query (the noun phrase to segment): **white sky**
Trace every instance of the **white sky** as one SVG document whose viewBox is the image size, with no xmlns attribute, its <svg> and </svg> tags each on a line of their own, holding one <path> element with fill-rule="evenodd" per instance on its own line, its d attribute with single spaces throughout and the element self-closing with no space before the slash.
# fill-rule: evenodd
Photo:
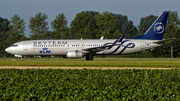
<svg viewBox="0 0 180 101">
<path fill-rule="evenodd" d="M 25 20 L 26 24 L 26 28 L 25 35 L 28 36 L 30 35 L 30 31 L 28 26 L 30 17 L 33 17 L 39 12 L 45 13 L 48 17 L 48 21 L 50 29 L 48 30 L 51 30 L 51 23 L 59 13 L 64 13 L 68 21 L 68 26 L 70 26 L 72 20 L 75 18 L 76 14 L 81 12 L 82 11 L 96 11 L 100 13 L 103 13 L 104 11 L 108 11 L 113 13 L 120 14 L 128 16 L 128 19 L 133 21 L 133 22 L 135 26 L 139 25 L 140 21 L 140 18 L 145 17 L 152 14 L 158 16 L 161 12 L 170 10 L 173 11 L 177 11 L 179 16 L 180 16 L 180 0 L 1 0 L 0 5 L 0 17 L 9 19 L 13 17 L 14 14 L 18 14 L 21 18 Z"/>
</svg>

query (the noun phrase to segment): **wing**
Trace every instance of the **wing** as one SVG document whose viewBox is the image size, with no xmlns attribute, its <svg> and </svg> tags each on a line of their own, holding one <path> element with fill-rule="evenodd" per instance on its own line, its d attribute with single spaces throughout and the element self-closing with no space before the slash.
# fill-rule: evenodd
<svg viewBox="0 0 180 101">
<path fill-rule="evenodd" d="M 105 48 L 112 47 L 117 45 L 121 45 L 119 44 L 111 44 L 113 45 L 108 45 L 100 46 L 96 47 L 88 48 L 81 49 L 81 50 L 91 52 L 97 52 L 102 51 L 107 49 Z"/>
<path fill-rule="evenodd" d="M 124 37 L 124 33 L 118 40 L 117 42 L 116 40 L 116 42 L 109 45 L 106 45 L 94 47 L 81 49 L 82 51 L 86 51 L 94 53 L 105 50 L 109 47 L 114 47 L 112 46 L 120 45 Z"/>
</svg>

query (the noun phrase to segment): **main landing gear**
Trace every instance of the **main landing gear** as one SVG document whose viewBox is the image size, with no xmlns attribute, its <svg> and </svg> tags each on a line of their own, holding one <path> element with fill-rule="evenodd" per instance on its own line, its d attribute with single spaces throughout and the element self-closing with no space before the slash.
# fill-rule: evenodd
<svg viewBox="0 0 180 101">
<path fill-rule="evenodd" d="M 88 54 L 86 57 L 87 62 L 88 61 L 92 61 L 93 59 L 93 58 L 92 54 Z"/>
</svg>

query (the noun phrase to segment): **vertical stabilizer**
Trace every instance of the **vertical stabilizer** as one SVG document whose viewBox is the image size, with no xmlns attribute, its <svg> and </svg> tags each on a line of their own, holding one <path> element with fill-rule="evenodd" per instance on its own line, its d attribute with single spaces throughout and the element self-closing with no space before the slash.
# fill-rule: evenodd
<svg viewBox="0 0 180 101">
<path fill-rule="evenodd" d="M 162 40 L 164 33 L 165 29 L 168 16 L 169 12 L 167 11 L 165 11 L 160 14 L 160 15 L 144 34 L 141 36 L 139 36 L 131 39 L 141 39 L 156 40 Z"/>
</svg>

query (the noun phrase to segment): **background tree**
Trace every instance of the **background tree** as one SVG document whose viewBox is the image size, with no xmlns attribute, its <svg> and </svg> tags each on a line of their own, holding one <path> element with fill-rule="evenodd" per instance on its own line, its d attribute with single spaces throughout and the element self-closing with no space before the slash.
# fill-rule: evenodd
<svg viewBox="0 0 180 101">
<path fill-rule="evenodd" d="M 97 28 L 95 23 L 94 16 L 98 14 L 98 12 L 90 11 L 83 12 L 85 11 L 82 12 L 77 14 L 75 18 L 71 23 L 71 27 L 72 37 L 76 39 L 84 38 L 85 39 L 92 39 L 96 38 L 96 28 Z"/>
<path fill-rule="evenodd" d="M 30 36 L 30 39 L 46 39 L 47 37 L 46 36 L 50 33 L 48 31 L 49 27 L 48 26 L 48 22 L 46 21 L 48 17 L 44 12 L 43 15 L 40 11 L 39 13 L 34 16 L 36 17 L 30 17 L 30 21 L 29 19 L 30 22 L 29 27 L 31 31 L 29 31 L 33 34 Z"/>
<path fill-rule="evenodd" d="M 8 33 L 9 35 L 8 39 L 10 44 L 12 44 L 19 41 L 26 40 L 26 38 L 24 34 L 25 29 L 26 31 L 25 26 L 26 28 L 25 24 L 26 24 L 23 19 L 19 18 L 21 17 L 16 14 L 11 18 L 10 22 L 9 29 Z"/>
<path fill-rule="evenodd" d="M 119 38 L 122 34 L 126 34 L 125 37 L 126 38 L 131 38 L 137 34 L 137 28 L 134 26 L 132 21 L 128 20 L 127 16 L 124 16 L 119 14 L 115 14 L 107 12 L 102 13 L 104 14 L 97 13 L 99 12 L 88 11 L 84 12 L 84 11 L 76 15 L 75 19 L 72 21 L 71 26 L 71 31 L 75 39 L 76 38 L 81 38 L 81 37 L 89 39 L 96 38 L 100 38 L 101 36 L 105 36 L 105 38 Z"/>
<path fill-rule="evenodd" d="M 108 12 L 104 12 L 103 14 L 98 14 L 95 16 L 96 24 L 97 27 L 96 32 L 97 32 L 96 37 L 101 38 L 99 37 L 104 36 L 105 39 L 113 39 L 115 38 L 116 39 L 118 35 L 119 37 L 119 32 L 117 24 L 117 20 L 116 15 Z"/>
<path fill-rule="evenodd" d="M 51 25 L 53 30 L 52 35 L 53 39 L 67 39 L 68 37 L 69 32 L 70 28 L 67 27 L 68 22 L 64 14 L 63 13 L 59 14 L 57 17 L 56 15 L 56 20 L 55 18 L 53 22 L 51 22 Z"/>
<path fill-rule="evenodd" d="M 132 21 L 130 20 L 126 22 L 123 27 L 124 27 L 125 37 L 126 39 L 130 39 L 136 36 L 137 34 L 137 28 L 134 26 Z"/>
<path fill-rule="evenodd" d="M 4 56 L 11 55 L 5 52 L 5 48 L 7 48 L 10 44 L 8 40 L 7 39 L 9 35 L 8 33 L 7 33 L 9 29 L 8 25 L 9 27 L 9 23 L 10 23 L 8 19 L 4 19 L 0 17 L 0 57 L 6 57 Z"/>
<path fill-rule="evenodd" d="M 120 35 L 125 34 L 125 38 L 128 39 L 135 37 L 137 33 L 137 28 L 134 26 L 132 21 L 130 19 L 128 22 L 128 17 L 124 15 L 118 14 L 116 14 L 117 20 L 117 21 L 118 28 Z M 117 36 L 117 38 L 119 37 L 121 36 Z"/>
</svg>

